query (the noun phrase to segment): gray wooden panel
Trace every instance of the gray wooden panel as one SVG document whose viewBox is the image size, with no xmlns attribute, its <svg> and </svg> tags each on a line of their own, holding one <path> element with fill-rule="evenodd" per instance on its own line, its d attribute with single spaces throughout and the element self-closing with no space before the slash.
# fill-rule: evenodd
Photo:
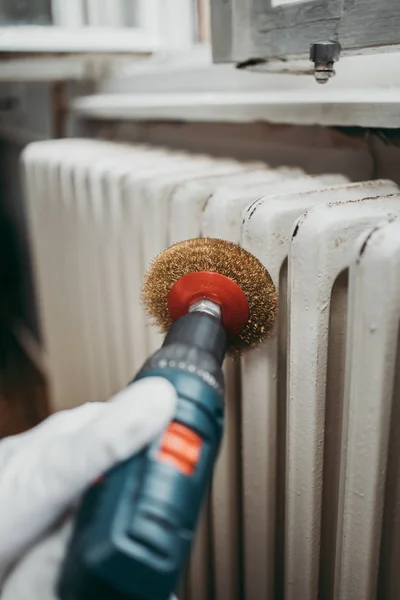
<svg viewBox="0 0 400 600">
<path fill-rule="evenodd" d="M 343 54 L 365 52 L 381 49 L 400 44 L 400 2 L 396 0 L 310 0 L 303 2 L 294 0 L 294 4 L 287 4 L 279 0 L 272 0 L 273 7 L 270 0 L 212 0 L 212 25 L 214 61 L 219 62 L 242 62 L 261 59 L 268 60 L 274 59 L 303 58 L 308 56 L 310 46 L 313 42 L 336 38 L 341 44 Z"/>
</svg>

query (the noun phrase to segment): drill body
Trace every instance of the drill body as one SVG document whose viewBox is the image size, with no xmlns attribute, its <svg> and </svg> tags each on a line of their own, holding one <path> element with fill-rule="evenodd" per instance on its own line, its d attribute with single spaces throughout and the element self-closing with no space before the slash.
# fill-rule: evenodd
<svg viewBox="0 0 400 600">
<path fill-rule="evenodd" d="M 92 486 L 85 496 L 79 510 L 58 587 L 60 600 L 168 600 L 175 591 L 188 557 L 202 505 L 208 490 L 223 431 L 224 397 L 224 382 L 221 368 L 227 346 L 226 334 L 218 319 L 202 312 L 193 312 L 180 318 L 172 325 L 160 350 L 147 360 L 134 380 L 159 375 L 169 380 L 177 390 L 178 400 L 175 417 L 159 439 L 140 453 L 116 467 Z"/>
</svg>

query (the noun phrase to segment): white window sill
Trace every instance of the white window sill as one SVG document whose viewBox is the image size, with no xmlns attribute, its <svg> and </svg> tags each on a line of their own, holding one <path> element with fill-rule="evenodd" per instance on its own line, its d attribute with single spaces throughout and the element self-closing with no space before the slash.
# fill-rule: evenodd
<svg viewBox="0 0 400 600">
<path fill-rule="evenodd" d="M 82 41 L 70 35 L 71 30 L 61 30 L 66 37 L 58 39 L 57 28 L 44 28 L 51 36 L 39 46 L 27 37 L 18 48 L 20 53 L 26 48 L 26 54 L 19 60 L 0 60 L 0 81 L 47 81 L 65 79 L 97 79 L 97 95 L 75 99 L 73 108 L 77 114 L 86 118 L 114 120 L 170 120 L 206 122 L 253 122 L 257 121 L 291 124 L 317 124 L 330 126 L 400 127 L 400 71 L 397 67 L 400 55 L 395 53 L 346 58 L 338 62 L 336 77 L 325 86 L 318 86 L 311 75 L 298 75 L 267 73 L 256 73 L 235 69 L 233 65 L 212 65 L 210 48 L 197 46 L 189 52 L 157 53 L 149 57 L 152 47 L 147 35 L 134 37 L 135 30 L 113 31 L 108 43 L 103 30 L 84 30 Z M 11 52 L 11 42 L 6 42 L 4 30 L 0 28 L 0 52 Z M 34 48 L 36 53 L 40 47 L 48 49 L 41 58 L 31 56 Z M 19 33 L 32 29 L 36 38 L 39 28 L 20 28 Z M 68 43 L 74 41 L 72 54 L 67 51 Z M 134 61 L 127 57 L 129 47 L 130 57 L 136 53 Z M 12 39 L 16 28 L 9 30 Z M 97 54 L 95 48 L 101 48 L 103 53 Z M 54 57 L 51 52 L 62 53 Z"/>
<path fill-rule="evenodd" d="M 38 54 L 45 53 L 77 54 L 86 53 L 121 53 L 148 54 L 160 49 L 159 39 L 150 35 L 145 30 L 129 28 L 120 29 L 87 27 L 76 28 L 58 27 L 22 26 L 20 27 L 0 27 L 0 52 L 7 53 L 19 53 L 23 54 L 30 53 Z"/>
<path fill-rule="evenodd" d="M 117 63 L 122 64 L 128 60 L 131 62 L 132 56 L 128 59 L 126 54 L 96 54 L 88 53 L 80 54 L 74 54 L 53 56 L 49 55 L 39 56 L 24 55 L 20 58 L 0 59 L 0 82 L 17 83 L 48 82 L 86 80 L 99 80 L 107 76 Z M 145 59 L 145 55 L 139 54 L 134 59 L 140 61 Z"/>
<path fill-rule="evenodd" d="M 311 75 L 297 75 L 270 73 L 256 73 L 235 69 L 233 65 L 212 65 L 210 49 L 200 47 L 185 55 L 165 56 L 156 55 L 147 61 L 134 64 L 127 64 L 99 83 L 98 95 L 77 99 L 73 105 L 76 113 L 86 118 L 117 120 L 165 120 L 221 122 L 262 122 L 336 126 L 386 127 L 400 127 L 400 72 L 398 68 L 399 54 L 383 54 L 346 58 L 338 63 L 336 76 L 325 86 L 319 86 Z"/>
<path fill-rule="evenodd" d="M 82 28 L 23 26 L 19 27 L 0 27 L 0 82 L 29 82 L 94 79 L 102 79 L 119 65 L 126 63 L 132 64 L 139 59 L 146 59 L 160 49 L 159 41 L 144 31 L 137 29 L 119 29 L 86 27 Z"/>
<path fill-rule="evenodd" d="M 170 94 L 100 95 L 77 99 L 74 103 L 74 110 L 80 116 L 91 119 L 118 120 L 167 120 L 201 122 L 259 122 L 335 126 L 386 127 L 397 127 L 400 122 L 400 89 L 374 92 L 366 103 L 365 90 L 326 94 L 318 91 L 312 92 L 276 92 Z"/>
</svg>

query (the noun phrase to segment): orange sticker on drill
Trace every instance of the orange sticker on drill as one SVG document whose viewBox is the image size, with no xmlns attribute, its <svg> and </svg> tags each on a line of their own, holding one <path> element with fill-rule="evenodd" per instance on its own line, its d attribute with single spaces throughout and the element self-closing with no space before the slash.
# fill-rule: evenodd
<svg viewBox="0 0 400 600">
<path fill-rule="evenodd" d="M 200 458 L 202 445 L 202 438 L 186 426 L 176 422 L 171 423 L 166 431 L 162 440 L 158 456 L 159 460 L 169 463 L 182 473 L 189 476 L 193 474 Z"/>
</svg>

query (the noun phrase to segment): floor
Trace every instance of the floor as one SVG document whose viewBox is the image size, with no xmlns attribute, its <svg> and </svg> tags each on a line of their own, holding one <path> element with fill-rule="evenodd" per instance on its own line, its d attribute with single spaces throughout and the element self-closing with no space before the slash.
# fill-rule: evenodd
<svg viewBox="0 0 400 600">
<path fill-rule="evenodd" d="M 14 323 L 22 323 L 27 327 L 26 316 L 23 311 L 22 296 L 23 284 L 23 262 L 20 255 L 17 232 L 15 225 L 3 209 L 4 202 L 7 195 L 2 177 L 3 172 L 0 168 L 0 438 L 24 431 L 36 425 L 48 415 L 48 397 L 45 378 L 18 341 L 16 335 L 12 334 L 15 330 Z"/>
<path fill-rule="evenodd" d="M 36 425 L 48 415 L 48 397 L 45 379 L 26 354 L 13 336 L 6 330 L 1 330 L 0 335 L 0 350 L 1 354 L 0 367 L 0 438 L 24 431 Z"/>
</svg>

